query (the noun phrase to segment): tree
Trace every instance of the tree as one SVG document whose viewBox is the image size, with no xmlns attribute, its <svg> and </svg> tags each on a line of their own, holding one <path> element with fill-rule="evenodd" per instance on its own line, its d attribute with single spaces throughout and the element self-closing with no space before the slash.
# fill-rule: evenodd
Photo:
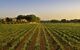
<svg viewBox="0 0 80 50">
<path fill-rule="evenodd" d="M 52 20 L 49 22 L 56 23 L 61 22 L 58 20 L 52 19 L 54 20 Z"/>
<path fill-rule="evenodd" d="M 61 22 L 67 22 L 67 20 L 65 19 L 61 19 Z"/>
<path fill-rule="evenodd" d="M 5 18 L 6 22 L 11 22 L 13 20 L 11 18 L 7 17 Z"/>
<path fill-rule="evenodd" d="M 38 17 L 36 17 L 36 22 L 40 22 L 40 18 Z"/>
<path fill-rule="evenodd" d="M 72 19 L 74 20 L 70 20 L 70 22 L 77 23 L 75 22 L 80 22 L 80 19 Z"/>
<path fill-rule="evenodd" d="M 1 23 L 1 18 L 0 21 Z"/>
<path fill-rule="evenodd" d="M 2 20 L 0 17 L 0 25 L 2 21 Z"/>
<path fill-rule="evenodd" d="M 18 22 L 19 22 L 23 19 L 25 19 L 29 22 L 39 22 L 40 20 L 40 18 L 39 17 L 35 17 L 37 16 L 32 14 L 30 15 L 19 15 L 16 17 L 17 21 Z"/>
<path fill-rule="evenodd" d="M 25 18 L 27 21 L 32 22 L 37 22 L 41 19 L 40 18 L 35 16 L 36 15 L 31 14 L 33 15 L 26 15 Z"/>
<path fill-rule="evenodd" d="M 27 15 L 26 18 L 29 22 L 33 22 L 35 20 L 36 16 L 34 15 Z"/>
<path fill-rule="evenodd" d="M 25 16 L 23 15 L 19 15 L 15 18 L 18 20 L 24 19 Z"/>
</svg>

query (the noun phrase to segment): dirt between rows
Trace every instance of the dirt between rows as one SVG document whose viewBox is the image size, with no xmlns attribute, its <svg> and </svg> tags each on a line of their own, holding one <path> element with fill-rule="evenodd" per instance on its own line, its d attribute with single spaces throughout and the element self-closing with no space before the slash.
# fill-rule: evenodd
<svg viewBox="0 0 80 50">
<path fill-rule="evenodd" d="M 16 48 L 15 50 L 21 50 L 21 49 L 23 46 L 25 42 L 29 37 L 31 33 L 30 31 L 32 30 L 29 30 L 24 37 Z M 34 30 L 33 29 L 33 31 L 34 31 Z"/>
<path fill-rule="evenodd" d="M 35 46 L 36 40 L 38 33 L 37 28 L 36 31 L 35 31 L 30 44 L 28 48 L 26 49 L 29 50 L 35 50 Z"/>
<path fill-rule="evenodd" d="M 46 50 L 45 44 L 46 46 L 45 38 L 43 30 L 43 28 L 39 30 L 41 31 L 40 35 L 40 50 Z"/>
</svg>

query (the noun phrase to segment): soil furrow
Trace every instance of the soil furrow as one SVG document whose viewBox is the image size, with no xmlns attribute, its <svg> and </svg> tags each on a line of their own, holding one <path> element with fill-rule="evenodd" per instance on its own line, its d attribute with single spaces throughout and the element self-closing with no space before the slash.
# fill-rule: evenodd
<svg viewBox="0 0 80 50">
<path fill-rule="evenodd" d="M 31 33 L 30 34 L 31 28 L 26 34 L 19 44 L 16 48 L 15 50 L 21 50 L 21 49 L 25 42 L 29 37 Z M 33 29 L 33 31 L 34 31 L 34 30 Z"/>
<path fill-rule="evenodd" d="M 26 49 L 29 50 L 35 50 L 35 46 L 36 38 L 38 34 L 38 30 L 37 29 L 32 33 L 34 33 L 33 38 L 32 36 L 31 42 L 28 48 Z"/>
</svg>

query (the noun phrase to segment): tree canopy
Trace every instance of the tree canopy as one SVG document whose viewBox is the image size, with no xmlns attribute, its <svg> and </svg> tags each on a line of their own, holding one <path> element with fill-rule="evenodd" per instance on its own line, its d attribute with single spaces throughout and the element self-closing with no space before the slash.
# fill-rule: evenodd
<svg viewBox="0 0 80 50">
<path fill-rule="evenodd" d="M 31 14 L 32 15 L 19 15 L 15 18 L 17 18 L 17 20 L 25 19 L 29 22 L 39 22 L 40 20 L 40 18 L 35 15 Z"/>
</svg>

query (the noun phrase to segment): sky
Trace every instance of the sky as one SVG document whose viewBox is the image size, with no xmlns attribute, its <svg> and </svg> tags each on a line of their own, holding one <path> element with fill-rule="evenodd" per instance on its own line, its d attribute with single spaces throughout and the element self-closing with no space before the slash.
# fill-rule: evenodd
<svg viewBox="0 0 80 50">
<path fill-rule="evenodd" d="M 80 19 L 80 0 L 0 0 L 0 18 L 9 17 L 15 17 L 19 15 L 25 15 L 34 14 L 39 17 L 40 17 L 42 21 L 43 20 L 58 19 Z"/>
</svg>

